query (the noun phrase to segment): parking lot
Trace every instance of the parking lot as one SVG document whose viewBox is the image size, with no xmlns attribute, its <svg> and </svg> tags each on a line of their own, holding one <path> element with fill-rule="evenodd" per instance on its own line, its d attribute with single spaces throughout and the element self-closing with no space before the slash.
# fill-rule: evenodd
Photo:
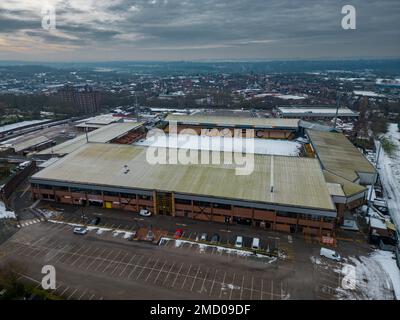
<svg viewBox="0 0 400 320">
<path fill-rule="evenodd" d="M 270 231 L 266 232 L 261 229 L 255 229 L 248 226 L 238 225 L 230 225 L 220 224 L 181 218 L 176 218 L 169 216 L 162 216 L 142 217 L 135 213 L 117 210 L 89 207 L 84 208 L 84 219 L 82 219 L 82 207 L 76 206 L 56 204 L 54 207 L 44 202 L 44 210 L 50 210 L 58 213 L 53 219 L 71 223 L 81 224 L 89 221 L 95 217 L 99 217 L 101 226 L 105 228 L 121 229 L 125 230 L 136 231 L 141 228 L 155 228 L 166 231 L 171 237 L 177 229 L 183 230 L 182 239 L 195 241 L 200 239 L 203 233 L 207 234 L 208 243 L 213 235 L 218 234 L 219 238 L 218 244 L 226 246 L 234 246 L 236 239 L 239 235 L 243 237 L 243 248 L 251 249 L 253 237 L 260 238 L 260 249 L 276 254 L 279 251 L 291 258 L 292 251 L 293 236 L 286 234 Z"/>
<path fill-rule="evenodd" d="M 0 262 L 15 260 L 29 267 L 24 277 L 28 277 L 33 281 L 41 281 L 40 269 L 45 264 L 53 264 L 58 272 L 56 293 L 67 299 L 222 299 L 242 300 L 319 299 L 338 299 L 337 289 L 341 284 L 340 266 L 333 262 L 327 268 L 313 262 L 310 258 L 319 256 L 320 243 L 311 238 L 296 234 L 289 234 L 263 230 L 246 226 L 221 224 L 162 216 L 142 217 L 134 213 L 93 207 L 85 208 L 68 205 L 38 203 L 37 207 L 53 213 L 52 219 L 46 222 L 39 218 L 22 220 L 20 230 L 0 247 Z M 141 241 L 128 241 L 131 235 L 141 228 L 165 230 L 167 235 L 157 245 Z M 345 241 L 339 241 L 336 249 L 344 256 L 359 254 L 365 255 L 371 249 L 358 239 L 349 238 Z M 76 225 L 88 222 L 95 217 L 100 217 L 99 225 L 89 227 L 87 235 L 74 235 L 72 231 Z M 260 246 L 265 252 L 276 253 L 269 256 L 255 255 L 250 248 L 254 237 L 260 238 Z M 243 248 L 235 248 L 234 243 L 238 235 L 243 236 Z M 214 233 L 220 236 L 218 243 L 209 243 Z M 172 239 L 177 228 L 183 232 L 179 239 Z M 207 241 L 201 241 L 201 235 L 207 232 Z"/>
<path fill-rule="evenodd" d="M 242 259 L 244 264 L 236 264 L 228 267 L 230 260 L 240 261 L 238 257 L 219 257 L 215 255 L 207 255 L 199 257 L 184 251 L 177 251 L 173 248 L 127 241 L 121 238 L 116 239 L 111 247 L 108 242 L 108 238 L 98 241 L 100 237 L 114 237 L 110 232 L 106 235 L 99 235 L 93 231 L 86 236 L 72 235 L 73 226 L 66 224 L 55 224 L 47 222 L 28 226 L 25 230 L 32 229 L 22 236 L 14 237 L 2 246 L 6 256 L 18 260 L 40 261 L 44 263 L 72 270 L 78 277 L 81 272 L 121 279 L 127 284 L 132 284 L 133 291 L 136 283 L 141 283 L 152 288 L 163 288 L 177 293 L 187 298 L 251 300 L 270 299 L 288 299 L 287 285 L 284 280 L 273 279 L 264 265 L 260 264 L 256 261 L 248 261 Z M 95 290 L 89 290 L 85 293 L 84 289 L 61 280 L 55 291 L 66 299 L 100 299 L 104 297 L 102 293 Z M 55 235 L 61 234 L 71 237 L 73 243 L 60 239 L 55 239 Z M 37 237 L 32 236 L 39 229 L 49 235 Z M 38 275 L 30 277 L 38 281 Z"/>
</svg>

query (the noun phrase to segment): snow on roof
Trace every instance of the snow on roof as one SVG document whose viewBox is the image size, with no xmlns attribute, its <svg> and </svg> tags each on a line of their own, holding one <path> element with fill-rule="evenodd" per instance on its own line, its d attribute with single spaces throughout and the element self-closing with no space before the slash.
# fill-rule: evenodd
<svg viewBox="0 0 400 320">
<path fill-rule="evenodd" d="M 370 217 L 369 222 L 370 220 L 370 224 L 372 228 L 381 229 L 387 229 L 386 223 L 379 219 L 372 217 Z"/>
<path fill-rule="evenodd" d="M 355 95 L 371 97 L 384 97 L 384 95 L 383 94 L 379 94 L 371 91 L 366 91 L 356 90 L 354 91 L 353 92 L 354 96 Z"/>
<path fill-rule="evenodd" d="M 299 156 L 301 147 L 301 143 L 295 141 L 283 140 L 256 139 L 245 139 L 226 137 L 212 136 L 201 136 L 185 134 L 178 134 L 180 135 L 175 135 L 151 137 L 147 139 L 136 142 L 135 145 L 159 147 L 165 147 L 196 150 L 205 150 L 233 152 L 245 152 L 257 154 L 263 154 L 289 156 Z"/>
<path fill-rule="evenodd" d="M 43 123 L 44 122 L 49 121 L 49 119 L 45 119 L 41 120 L 37 120 L 23 121 L 7 125 L 1 126 L 0 129 L 0 133 L 3 132 L 10 130 L 16 129 L 24 127 L 35 124 Z"/>
</svg>

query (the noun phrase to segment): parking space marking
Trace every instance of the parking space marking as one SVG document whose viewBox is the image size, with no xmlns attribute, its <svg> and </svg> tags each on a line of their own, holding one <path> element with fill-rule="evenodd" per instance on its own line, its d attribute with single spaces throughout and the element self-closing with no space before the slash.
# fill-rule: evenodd
<svg viewBox="0 0 400 320">
<path fill-rule="evenodd" d="M 274 294 L 273 291 L 274 283 L 273 279 L 271 279 L 271 295 L 270 293 L 271 298 L 270 296 L 271 300 L 275 299 L 273 297 Z"/>
<path fill-rule="evenodd" d="M 193 291 L 194 286 L 199 272 L 200 270 L 200 265 L 197 270 L 195 277 L 194 275 L 193 284 L 192 282 L 191 290 L 189 291 Z"/>
<path fill-rule="evenodd" d="M 254 276 L 252 276 L 251 285 L 250 295 L 250 299 L 251 301 L 253 297 L 254 285 Z"/>
<path fill-rule="evenodd" d="M 231 288 L 229 300 L 233 299 L 232 298 L 232 295 L 233 291 L 235 278 L 236 274 L 234 272 L 233 277 Z"/>
<path fill-rule="evenodd" d="M 86 263 L 90 261 L 91 258 L 92 260 L 92 255 L 88 255 L 84 257 L 83 261 L 80 262 L 80 264 L 78 264 L 78 267 L 83 267 L 85 264 Z M 93 254 L 94 257 L 95 255 L 100 249 L 100 247 L 96 248 L 95 249 L 92 254 Z"/>
<path fill-rule="evenodd" d="M 117 263 L 114 269 L 111 274 L 112 276 L 114 273 L 118 268 L 119 267 L 124 264 L 127 265 L 124 261 L 127 256 L 128 256 L 128 252 L 125 252 L 125 254 L 122 259 L 121 259 L 119 263 Z"/>
<path fill-rule="evenodd" d="M 96 267 L 95 271 L 97 271 L 100 266 L 106 261 L 108 261 L 109 256 L 115 251 L 111 250 L 110 251 L 104 259 L 99 258 L 102 260 L 100 264 Z"/>
<path fill-rule="evenodd" d="M 167 273 L 167 274 L 163 281 L 163 285 L 165 284 L 172 270 L 175 265 L 176 262 L 172 262 L 174 263 L 171 265 L 171 267 Z"/>
<path fill-rule="evenodd" d="M 93 260 L 86 268 L 87 271 L 89 268 L 93 263 L 97 261 L 98 257 L 93 257 Z M 99 256 L 101 257 L 107 249 L 105 248 L 104 247 L 102 252 L 101 252 Z"/>
<path fill-rule="evenodd" d="M 150 276 L 154 269 L 154 268 L 157 264 L 160 258 L 159 256 L 157 259 L 157 260 L 152 267 L 145 280 L 145 282 L 147 282 Z"/>
<path fill-rule="evenodd" d="M 129 261 L 125 266 L 119 275 L 119 276 L 123 276 L 122 275 L 125 271 L 127 269 L 128 265 L 130 265 L 132 261 L 136 256 L 136 254 L 134 254 L 130 259 Z"/>
<path fill-rule="evenodd" d="M 78 253 L 78 258 L 75 260 L 74 261 L 70 266 L 74 266 L 74 265 L 79 259 L 84 258 L 87 252 L 91 250 L 90 249 L 94 248 L 90 246 L 91 247 L 89 247 L 82 253 Z"/>
<path fill-rule="evenodd" d="M 68 263 L 67 262 L 70 258 L 75 256 L 76 254 L 77 256 L 77 252 L 79 252 L 85 245 L 86 244 L 82 244 L 79 248 L 80 249 L 73 249 L 71 253 L 70 251 L 69 254 L 71 254 L 71 256 L 67 258 L 64 262 L 64 263 Z"/>
<path fill-rule="evenodd" d="M 263 300 L 263 279 L 261 279 L 261 289 L 260 300 Z"/>
<path fill-rule="evenodd" d="M 224 273 L 223 279 L 220 290 L 219 298 L 221 298 L 223 290 L 225 287 L 226 271 Z"/>
<path fill-rule="evenodd" d="M 67 298 L 67 300 L 70 300 L 73 295 L 79 290 L 77 289 L 75 289 Z"/>
<path fill-rule="evenodd" d="M 63 296 L 64 294 L 64 293 L 68 291 L 70 287 L 68 286 L 66 286 L 66 289 L 61 293 L 58 295 Z"/>
<path fill-rule="evenodd" d="M 150 260 L 151 262 L 151 258 L 148 258 L 147 262 L 142 266 L 140 266 L 142 269 L 136 278 L 137 281 L 145 269 L 147 265 L 149 262 Z"/>
<path fill-rule="evenodd" d="M 202 293 L 204 288 L 205 282 L 207 278 L 209 272 L 209 268 L 208 267 L 204 278 L 200 289 L 200 293 Z"/>
<path fill-rule="evenodd" d="M 179 274 L 180 276 L 180 273 L 184 264 L 183 262 L 180 267 L 178 272 L 177 272 L 175 277 L 171 286 L 173 288 L 178 277 Z"/>
<path fill-rule="evenodd" d="M 186 273 L 185 278 L 183 282 L 182 283 L 181 288 L 182 290 L 190 273 L 192 266 L 192 264 L 190 264 L 187 274 Z"/>
<path fill-rule="evenodd" d="M 100 272 L 104 272 L 112 265 L 110 264 L 116 263 L 118 264 L 118 262 L 116 262 L 116 260 L 119 256 L 121 252 L 121 250 L 119 250 L 115 257 L 111 259 L 106 258 L 106 261 L 107 259 L 109 261 L 108 265 Z"/>
<path fill-rule="evenodd" d="M 167 263 L 167 260 L 165 260 L 164 264 L 162 266 L 159 271 L 159 272 L 153 282 L 154 283 L 156 283 L 160 275 L 164 268 Z"/>
<path fill-rule="evenodd" d="M 122 252 L 119 250 L 115 257 L 111 259 L 106 258 L 106 260 L 109 260 L 109 264 L 103 269 L 102 273 L 104 273 L 111 265 L 111 264 L 115 263 L 116 260 L 115 260 L 119 255 Z"/>
<path fill-rule="evenodd" d="M 242 281 L 242 282 L 240 294 L 240 300 L 242 300 L 243 291 L 244 285 L 244 280 L 245 278 L 243 274 Z"/>
<path fill-rule="evenodd" d="M 84 291 L 83 292 L 78 298 L 78 300 L 81 300 L 83 296 L 87 293 L 88 290 L 87 289 Z"/>
<path fill-rule="evenodd" d="M 133 269 L 132 269 L 128 277 L 130 280 L 130 278 L 132 274 L 137 268 L 140 264 L 141 260 L 145 257 L 143 256 L 141 256 L 137 264 L 136 263 Z"/>
<path fill-rule="evenodd" d="M 214 276 L 210 290 L 209 296 L 211 296 L 213 288 L 215 283 L 216 277 L 218 271 L 216 268 L 214 275 Z"/>
</svg>

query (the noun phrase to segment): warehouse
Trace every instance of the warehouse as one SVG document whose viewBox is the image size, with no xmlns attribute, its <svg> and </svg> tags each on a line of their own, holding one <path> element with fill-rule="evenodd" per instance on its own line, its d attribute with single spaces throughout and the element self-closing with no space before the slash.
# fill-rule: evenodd
<svg viewBox="0 0 400 320">
<path fill-rule="evenodd" d="M 115 208 L 137 212 L 143 207 L 157 214 L 185 217 L 207 221 L 253 224 L 268 229 L 291 232 L 301 232 L 316 235 L 331 235 L 335 227 L 336 209 L 319 163 L 317 159 L 282 156 L 254 155 L 254 171 L 249 175 L 235 175 L 235 165 L 198 164 L 194 165 L 168 164 L 162 165 L 150 165 L 146 158 L 148 148 L 140 146 L 94 143 L 87 143 L 31 177 L 33 198 L 43 199 L 65 203 L 87 205 L 98 205 L 107 208 Z"/>
<path fill-rule="evenodd" d="M 76 128 L 82 131 L 92 131 L 96 129 L 100 128 L 113 123 L 119 123 L 123 122 L 123 118 L 122 117 L 114 116 L 111 114 L 107 114 L 105 115 L 101 115 L 86 119 L 80 122 L 79 124 L 75 125 Z"/>
<path fill-rule="evenodd" d="M 283 118 L 288 118 L 311 119 L 313 120 L 318 119 L 331 119 L 335 117 L 337 112 L 338 117 L 344 119 L 358 118 L 359 113 L 353 111 L 346 107 L 342 107 L 338 109 L 338 111 L 336 107 L 322 107 L 314 106 L 312 107 L 277 107 L 276 110 L 277 115 Z"/>
<path fill-rule="evenodd" d="M 236 129 L 242 130 L 251 129 L 255 131 L 254 136 L 257 138 L 282 139 L 292 139 L 295 137 L 299 127 L 298 125 L 299 119 L 293 119 L 261 118 L 248 118 L 236 117 L 218 116 L 196 115 L 168 115 L 165 120 L 169 124 L 165 131 L 172 133 L 175 131 L 179 132 L 183 129 L 194 129 L 199 134 L 203 129 L 203 133 L 212 135 L 213 129 L 221 130 L 224 129 L 228 129 L 232 131 Z"/>
<path fill-rule="evenodd" d="M 39 136 L 33 138 L 25 139 L 24 141 L 20 141 L 16 143 L 12 143 L 11 146 L 15 153 L 19 154 L 24 155 L 28 154 L 30 152 L 39 151 L 49 147 L 50 146 L 54 144 L 53 140 L 49 139 L 45 136 Z"/>
</svg>

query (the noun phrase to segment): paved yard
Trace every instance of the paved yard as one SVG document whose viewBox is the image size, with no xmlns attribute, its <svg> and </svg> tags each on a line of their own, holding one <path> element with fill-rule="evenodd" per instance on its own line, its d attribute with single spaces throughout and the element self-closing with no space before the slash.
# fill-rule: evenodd
<svg viewBox="0 0 400 320">
<path fill-rule="evenodd" d="M 343 276 L 340 272 L 345 263 L 322 260 L 319 256 L 320 244 L 299 234 L 293 235 L 262 230 L 240 225 L 233 226 L 161 216 L 144 218 L 132 213 L 96 208 L 85 208 L 85 218 L 97 216 L 101 218 L 100 226 L 92 227 L 89 233 L 83 236 L 72 234 L 73 226 L 82 222 L 81 207 L 52 205 L 51 209 L 47 203 L 40 203 L 38 207 L 60 211 L 54 222 L 46 222 L 36 218 L 21 221 L 21 229 L 0 246 L 0 263 L 15 261 L 25 266 L 22 277 L 40 286 L 42 265 L 53 264 L 57 271 L 57 288 L 55 292 L 67 299 L 217 299 L 250 300 L 313 299 L 337 299 L 337 288 L 341 287 Z M 153 227 L 162 228 L 172 234 L 176 228 L 183 228 L 185 241 L 166 240 L 157 245 L 144 242 L 127 240 L 127 235 L 140 227 Z M 252 254 L 238 253 L 220 246 L 232 245 L 238 235 L 244 236 L 244 246 L 249 247 L 254 236 L 260 237 L 262 249 L 278 250 L 282 254 L 277 257 L 261 258 Z M 346 241 L 339 241 L 336 249 L 343 257 L 365 255 L 371 250 L 358 236 L 349 234 Z M 206 231 L 209 239 L 215 232 L 221 236 L 220 245 L 198 245 L 195 241 Z M 388 289 L 387 299 L 391 299 L 391 293 Z"/>
</svg>

